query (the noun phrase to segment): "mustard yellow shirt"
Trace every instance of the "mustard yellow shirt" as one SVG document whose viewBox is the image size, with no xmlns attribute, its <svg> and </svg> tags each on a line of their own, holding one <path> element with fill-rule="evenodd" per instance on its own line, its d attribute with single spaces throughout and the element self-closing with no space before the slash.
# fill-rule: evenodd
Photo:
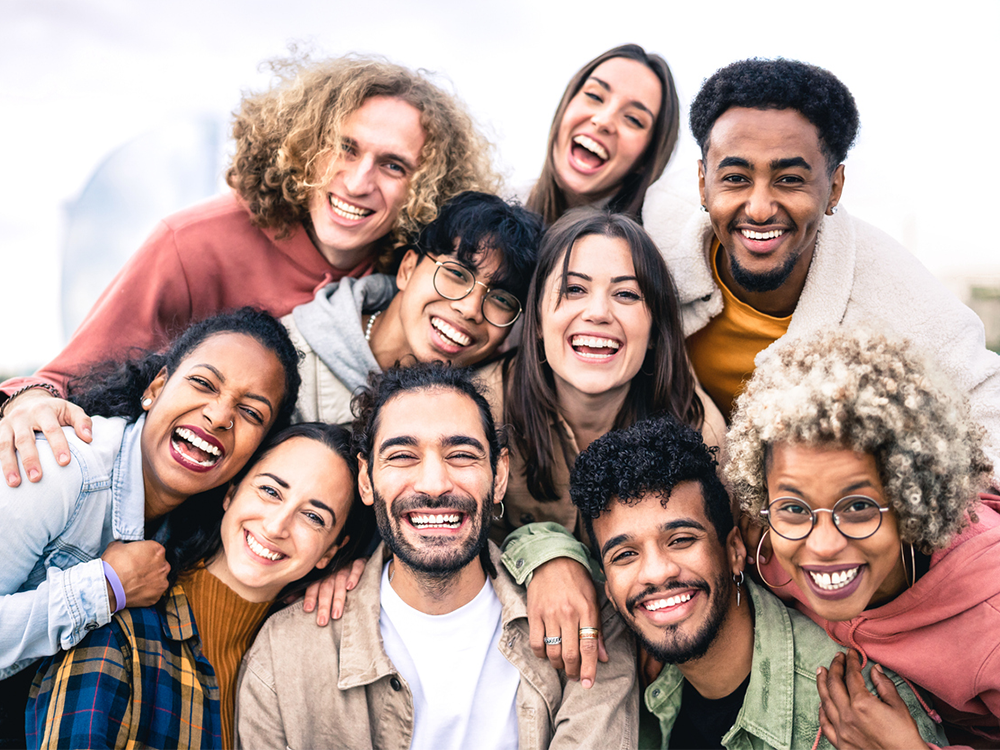
<svg viewBox="0 0 1000 750">
<path fill-rule="evenodd" d="M 687 339 L 688 352 L 695 372 L 702 386 L 728 420 L 732 414 L 736 398 L 755 368 L 754 360 L 757 354 L 786 333 L 792 316 L 774 317 L 761 312 L 739 300 L 721 280 L 717 267 L 720 245 L 717 238 L 713 243 L 710 257 L 713 276 L 723 295 L 724 305 L 721 313 Z"/>
</svg>

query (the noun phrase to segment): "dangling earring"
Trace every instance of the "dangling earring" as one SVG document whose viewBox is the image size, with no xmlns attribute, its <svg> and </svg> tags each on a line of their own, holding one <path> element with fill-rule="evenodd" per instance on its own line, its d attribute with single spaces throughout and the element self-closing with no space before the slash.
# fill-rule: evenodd
<svg viewBox="0 0 1000 750">
<path fill-rule="evenodd" d="M 502 499 L 500 502 L 500 511 L 499 515 L 494 514 L 494 519 L 499 520 L 503 518 L 505 512 L 505 508 Z"/>
<path fill-rule="evenodd" d="M 152 403 L 152 399 L 148 397 L 143 399 L 142 398 L 141 404 L 144 409 L 148 409 L 151 405 Z"/>
<path fill-rule="evenodd" d="M 908 587 L 912 588 L 915 583 L 916 570 L 915 567 L 915 551 L 912 543 L 908 543 L 911 551 L 911 563 L 910 565 L 911 571 L 908 582 Z M 903 543 L 900 539 L 900 549 L 901 559 L 904 569 L 904 578 L 906 578 L 906 563 L 903 548 Z"/>
<path fill-rule="evenodd" d="M 768 528 L 763 533 L 757 547 L 755 564 L 760 578 L 769 588 L 774 589 L 780 588 L 786 586 L 792 581 L 791 577 L 784 583 L 776 585 L 771 584 L 763 575 L 760 565 L 761 552 L 762 544 L 770 529 Z"/>
<path fill-rule="evenodd" d="M 737 578 L 736 574 L 733 574 L 733 579 L 735 584 L 737 588 L 737 607 L 741 606 L 740 605 L 741 597 L 741 585 L 743 584 L 745 576 L 742 570 L 739 573 L 739 577 Z"/>
</svg>

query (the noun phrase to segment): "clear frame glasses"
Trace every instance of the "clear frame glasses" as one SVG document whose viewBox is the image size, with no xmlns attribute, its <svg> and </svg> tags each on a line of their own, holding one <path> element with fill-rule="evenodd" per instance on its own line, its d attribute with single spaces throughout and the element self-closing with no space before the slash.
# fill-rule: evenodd
<svg viewBox="0 0 1000 750">
<path fill-rule="evenodd" d="M 891 509 L 887 507 L 882 507 L 872 498 L 862 495 L 850 495 L 839 499 L 832 509 L 813 509 L 803 500 L 793 497 L 781 497 L 773 501 L 760 514 L 768 519 L 771 529 L 783 538 L 794 541 L 805 539 L 815 527 L 819 513 L 830 513 L 835 526 L 841 534 L 850 539 L 858 540 L 868 538 L 877 532 L 880 527 L 884 513 Z"/>
<path fill-rule="evenodd" d="M 504 328 L 513 325 L 521 313 L 522 308 L 519 300 L 510 293 L 501 289 L 493 289 L 477 279 L 473 271 L 459 263 L 452 261 L 443 261 L 433 260 L 436 266 L 433 278 L 433 284 L 436 292 L 445 299 L 460 300 L 471 294 L 477 284 L 486 290 L 482 303 L 482 312 L 485 319 L 494 326 Z"/>
</svg>

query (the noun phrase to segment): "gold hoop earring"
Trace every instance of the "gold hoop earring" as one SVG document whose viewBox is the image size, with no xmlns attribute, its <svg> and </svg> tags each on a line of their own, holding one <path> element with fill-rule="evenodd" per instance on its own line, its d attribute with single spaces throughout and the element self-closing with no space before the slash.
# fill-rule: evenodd
<svg viewBox="0 0 1000 750">
<path fill-rule="evenodd" d="M 764 576 L 761 570 L 760 563 L 762 544 L 770 529 L 768 527 L 761 536 L 757 546 L 755 562 L 758 574 L 762 582 L 770 588 L 773 589 L 781 588 L 791 583 L 792 579 L 791 577 L 784 583 L 776 585 L 770 583 Z"/>
<path fill-rule="evenodd" d="M 911 571 L 908 582 L 908 587 L 912 588 L 915 583 L 916 572 L 915 563 L 915 551 L 912 543 L 908 543 L 911 551 Z M 900 543 L 900 548 L 901 560 L 904 570 L 904 579 L 906 579 L 906 563 L 903 548 L 903 543 L 901 538 Z"/>
</svg>

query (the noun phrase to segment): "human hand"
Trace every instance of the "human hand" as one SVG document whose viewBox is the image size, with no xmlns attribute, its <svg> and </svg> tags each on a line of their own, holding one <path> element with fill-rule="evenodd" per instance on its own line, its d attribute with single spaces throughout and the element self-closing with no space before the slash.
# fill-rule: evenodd
<svg viewBox="0 0 1000 750">
<path fill-rule="evenodd" d="M 303 611 L 308 612 L 316 611 L 316 621 L 318 626 L 324 626 L 332 619 L 339 619 L 343 614 L 347 592 L 356 587 L 366 566 L 367 558 L 359 558 L 322 579 L 314 582 L 307 587 L 303 602 Z"/>
<path fill-rule="evenodd" d="M 587 689 L 595 683 L 597 661 L 608 662 L 602 634 L 598 639 L 579 639 L 580 627 L 600 627 L 601 621 L 595 586 L 589 572 L 584 566 L 572 559 L 560 557 L 546 562 L 535 570 L 527 591 L 527 605 L 530 645 L 536 656 L 548 659 L 556 669 L 564 670 L 570 679 L 579 681 Z M 545 636 L 562 638 L 561 643 L 547 646 L 543 640 Z"/>
<path fill-rule="evenodd" d="M 88 443 L 92 441 L 92 421 L 81 408 L 63 399 L 55 398 L 43 388 L 34 388 L 20 394 L 9 404 L 0 423 L 0 469 L 9 487 L 17 487 L 21 481 L 15 450 L 19 454 L 29 481 L 38 482 L 42 476 L 41 466 L 36 447 L 35 432 L 43 432 L 58 463 L 64 467 L 70 460 L 70 451 L 62 426 L 73 426 L 78 437 Z"/>
<path fill-rule="evenodd" d="M 638 648 L 638 661 L 640 669 L 640 676 L 643 688 L 647 687 L 658 678 L 664 666 L 664 662 L 659 661 L 648 652 L 644 646 L 640 644 Z"/>
<path fill-rule="evenodd" d="M 738 517 L 738 525 L 747 553 L 746 561 L 748 566 L 754 565 L 757 548 L 765 529 L 759 522 L 753 519 L 745 512 L 741 512 Z M 761 547 L 762 562 L 766 562 L 771 553 L 769 539 Z"/>
<path fill-rule="evenodd" d="M 125 543 L 120 541 L 114 541 L 108 545 L 101 558 L 113 568 L 121 583 L 125 594 L 126 606 L 131 607 L 150 606 L 158 601 L 167 589 L 170 567 L 166 560 L 164 547 L 156 541 L 145 540 Z M 108 589 L 112 612 L 118 608 L 110 583 Z"/>
<path fill-rule="evenodd" d="M 840 750 L 908 748 L 929 748 L 920 735 L 916 724 L 892 681 L 885 675 L 877 664 L 871 671 L 871 678 L 878 695 L 872 695 L 865 684 L 857 651 L 851 651 L 848 656 L 840 652 L 834 657 L 829 670 L 821 667 L 817 670 L 817 686 L 821 700 L 819 720 L 821 728 L 828 741 Z"/>
</svg>

